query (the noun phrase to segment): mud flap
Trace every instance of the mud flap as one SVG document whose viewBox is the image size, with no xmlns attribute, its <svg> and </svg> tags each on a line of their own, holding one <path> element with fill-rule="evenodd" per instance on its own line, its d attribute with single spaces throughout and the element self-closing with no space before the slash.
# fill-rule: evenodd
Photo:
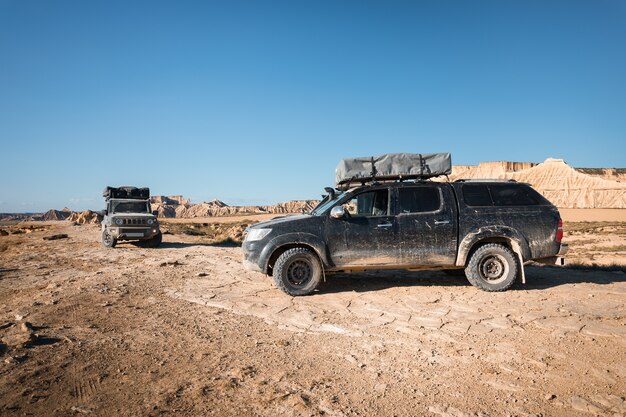
<svg viewBox="0 0 626 417">
<path fill-rule="evenodd" d="M 514 252 L 517 257 L 518 263 L 519 263 L 521 279 L 522 284 L 526 284 L 524 265 L 521 253 L 520 253 L 519 249 L 515 248 Z"/>
</svg>

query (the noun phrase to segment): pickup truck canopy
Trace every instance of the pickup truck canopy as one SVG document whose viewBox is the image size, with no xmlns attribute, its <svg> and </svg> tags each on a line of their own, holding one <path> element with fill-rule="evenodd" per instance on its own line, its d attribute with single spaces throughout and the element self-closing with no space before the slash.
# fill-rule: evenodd
<svg viewBox="0 0 626 417">
<path fill-rule="evenodd" d="M 336 185 L 339 190 L 349 188 L 351 183 L 363 183 L 378 180 L 424 179 L 451 173 L 451 153 L 414 154 L 402 153 L 367 157 L 347 158 L 340 161 L 336 169 Z"/>
</svg>

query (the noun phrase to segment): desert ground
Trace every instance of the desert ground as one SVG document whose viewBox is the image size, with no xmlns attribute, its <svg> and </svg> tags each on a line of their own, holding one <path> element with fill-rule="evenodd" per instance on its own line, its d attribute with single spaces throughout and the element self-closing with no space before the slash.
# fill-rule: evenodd
<svg viewBox="0 0 626 417">
<path fill-rule="evenodd" d="M 279 291 L 268 277 L 243 270 L 241 249 L 233 243 L 245 225 L 260 218 L 246 217 L 165 221 L 162 228 L 169 230 L 160 249 L 148 249 L 126 244 L 107 250 L 100 245 L 98 225 L 74 225 L 66 221 L 22 223 L 0 226 L 8 234 L 0 237 L 0 415 L 92 415 L 347 416 L 625 416 L 626 412 L 626 224 L 623 210 L 614 210 L 609 217 L 592 211 L 564 213 L 566 235 L 571 250 L 566 267 L 527 266 L 527 283 L 504 293 L 487 293 L 470 286 L 464 277 L 438 272 L 391 271 L 329 276 L 314 296 L 292 298 Z M 43 237 L 67 233 L 67 238 L 45 241 Z"/>
</svg>

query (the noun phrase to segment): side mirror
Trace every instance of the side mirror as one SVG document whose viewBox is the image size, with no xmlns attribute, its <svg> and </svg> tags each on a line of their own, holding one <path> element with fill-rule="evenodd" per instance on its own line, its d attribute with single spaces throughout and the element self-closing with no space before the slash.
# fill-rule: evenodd
<svg viewBox="0 0 626 417">
<path fill-rule="evenodd" d="M 343 206 L 336 206 L 332 208 L 330 212 L 330 217 L 334 218 L 335 219 L 340 219 L 344 217 L 345 215 L 345 210 Z"/>
<path fill-rule="evenodd" d="M 153 212 L 152 210 L 152 214 L 157 217 L 158 217 L 158 210 L 154 210 Z"/>
</svg>

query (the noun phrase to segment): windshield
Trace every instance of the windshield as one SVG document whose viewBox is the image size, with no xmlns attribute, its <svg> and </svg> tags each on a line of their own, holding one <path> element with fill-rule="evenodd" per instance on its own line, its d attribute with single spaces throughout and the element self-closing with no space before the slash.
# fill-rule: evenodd
<svg viewBox="0 0 626 417">
<path fill-rule="evenodd" d="M 311 214 L 314 215 L 318 216 L 325 212 L 325 211 L 336 203 L 343 195 L 342 193 L 337 193 L 333 199 L 328 199 L 328 196 L 315 208 L 311 211 Z"/>
<path fill-rule="evenodd" d="M 149 213 L 149 207 L 147 201 L 111 201 L 111 213 Z"/>
</svg>

